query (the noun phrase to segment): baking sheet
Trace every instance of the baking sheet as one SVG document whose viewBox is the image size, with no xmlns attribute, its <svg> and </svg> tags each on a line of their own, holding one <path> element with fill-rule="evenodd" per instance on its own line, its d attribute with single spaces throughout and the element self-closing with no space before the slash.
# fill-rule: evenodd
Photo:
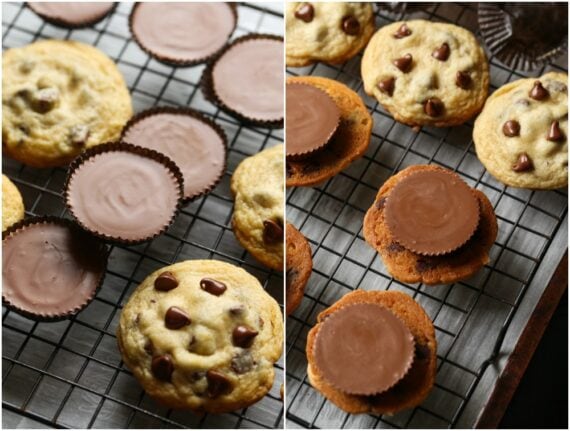
<svg viewBox="0 0 570 431">
<path fill-rule="evenodd" d="M 314 268 L 301 305 L 287 321 L 287 428 L 294 428 L 468 428 L 474 426 L 523 329 L 567 247 L 567 192 L 563 190 L 540 192 L 507 188 L 489 175 L 477 159 L 471 138 L 473 121 L 448 129 L 424 128 L 418 133 L 394 121 L 375 100 L 364 94 L 360 74 L 360 55 L 340 66 L 318 64 L 310 67 L 290 69 L 288 75 L 317 75 L 339 80 L 359 93 L 372 114 L 374 122 L 373 135 L 366 155 L 337 176 L 314 188 L 293 188 L 288 190 L 287 217 L 309 240 L 313 254 Z M 349 415 L 336 407 L 310 386 L 306 374 L 305 344 L 307 332 L 315 323 L 317 314 L 357 287 L 366 290 L 398 290 L 412 295 L 424 308 L 434 322 L 438 344 L 438 371 L 435 387 L 421 406 L 391 416 Z M 464 282 L 441 286 L 409 285 L 398 282 L 389 275 L 379 256 L 364 240 L 361 229 L 364 215 L 384 181 L 393 174 L 413 164 L 436 164 L 457 171 L 468 184 L 484 192 L 494 205 L 499 225 L 498 238 L 491 250 L 491 262 L 472 278 Z M 396 20 L 418 18 L 455 23 L 477 32 L 477 5 L 472 3 L 421 3 L 422 11 L 416 6 L 412 14 L 402 15 L 377 10 L 376 25 L 380 27 Z M 550 70 L 566 70 L 567 55 L 541 70 L 525 73 L 510 70 L 489 55 L 492 91 L 508 82 L 528 76 L 539 76 Z"/>
<path fill-rule="evenodd" d="M 249 408 L 230 414 L 201 416 L 187 412 L 173 411 L 158 405 L 148 397 L 122 363 L 116 344 L 115 331 L 122 306 L 136 286 L 151 272 L 165 265 L 188 259 L 219 259 L 241 266 L 257 277 L 271 295 L 283 304 L 283 275 L 266 269 L 251 258 L 236 240 L 231 229 L 232 199 L 229 187 L 232 172 L 244 158 L 283 141 L 283 131 L 245 127 L 205 100 L 198 86 L 203 67 L 175 68 L 152 60 L 131 39 L 128 28 L 128 17 L 132 4 L 122 2 L 113 14 L 92 28 L 70 31 L 47 24 L 20 3 L 3 3 L 3 48 L 18 47 L 43 38 L 71 39 L 96 46 L 116 61 L 131 91 L 135 113 L 156 105 L 188 106 L 206 113 L 225 129 L 229 144 L 227 172 L 215 190 L 185 207 L 167 233 L 148 243 L 132 247 L 113 247 L 104 284 L 96 299 L 73 319 L 56 323 L 37 323 L 3 309 L 2 352 L 3 428 L 71 427 L 120 428 L 200 427 L 209 428 L 283 428 L 283 405 L 279 393 L 283 377 L 283 358 L 275 365 L 275 384 L 266 397 Z M 61 195 L 66 169 L 32 169 L 4 157 L 2 171 L 13 180 L 23 195 L 27 216 L 44 214 L 65 215 Z M 251 3 L 238 6 L 239 21 L 233 39 L 249 32 L 283 34 L 282 3 Z"/>
</svg>

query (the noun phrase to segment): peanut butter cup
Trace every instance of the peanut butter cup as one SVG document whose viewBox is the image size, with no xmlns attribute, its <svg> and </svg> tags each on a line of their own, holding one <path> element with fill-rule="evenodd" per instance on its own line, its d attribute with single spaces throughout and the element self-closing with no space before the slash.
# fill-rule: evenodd
<svg viewBox="0 0 570 431">
<path fill-rule="evenodd" d="M 314 351 L 315 365 L 325 379 L 335 388 L 345 393 L 355 395 L 371 395 L 381 393 L 389 389 L 402 379 L 410 368 L 414 357 L 414 339 L 410 331 L 402 321 L 387 308 L 371 303 L 361 303 L 344 306 L 332 314 L 322 322 L 316 337 Z"/>
<path fill-rule="evenodd" d="M 202 76 L 201 86 L 206 98 L 228 113 L 244 122 L 264 127 L 277 128 L 283 127 L 284 110 L 283 101 L 284 57 L 284 47 L 283 38 L 278 36 L 262 34 L 249 34 L 235 40 L 229 45 L 214 59 L 209 63 Z"/>
<path fill-rule="evenodd" d="M 286 132 L 287 136 L 286 157 L 298 157 L 313 153 L 324 147 L 335 133 L 340 123 L 340 110 L 332 98 L 324 91 L 314 86 L 300 83 L 287 83 L 286 88 Z"/>
<path fill-rule="evenodd" d="M 384 211 L 387 225 L 396 242 L 407 249 L 419 254 L 428 255 L 441 255 L 454 251 L 466 243 L 471 237 L 477 228 L 479 221 L 479 204 L 470 187 L 455 174 L 451 172 L 437 171 L 419 171 L 404 177 L 392 190 L 386 200 Z"/>
<path fill-rule="evenodd" d="M 120 243 L 133 244 L 149 240 L 165 231 L 174 219 L 183 196 L 183 183 L 182 174 L 175 163 L 162 154 L 150 149 L 124 143 L 112 143 L 97 146 L 83 153 L 71 164 L 67 179 L 65 191 L 65 199 L 67 207 L 82 227 L 92 233 L 107 240 Z"/>
<path fill-rule="evenodd" d="M 222 2 L 182 2 L 178 3 L 142 2 L 134 4 L 129 20 L 129 26 L 135 40 L 144 51 L 160 61 L 181 66 L 189 66 L 205 62 L 221 50 L 227 43 L 236 26 L 237 20 L 237 14 L 235 5 Z"/>
<path fill-rule="evenodd" d="M 35 320 L 50 321 L 61 320 L 75 314 L 85 307 L 94 297 L 104 278 L 108 252 L 107 247 L 97 239 L 84 231 L 70 220 L 46 216 L 27 219 L 9 228 L 3 235 L 3 284 L 2 295 L 3 301 L 8 307 L 25 316 Z"/>
<path fill-rule="evenodd" d="M 164 154 L 174 161 L 180 169 L 184 177 L 184 200 L 190 200 L 207 193 L 215 187 L 222 177 L 226 167 L 226 153 L 227 139 L 223 129 L 211 120 L 196 111 L 186 108 L 159 107 L 150 109 L 138 114 L 129 121 L 122 133 L 122 141 L 154 150 Z"/>
<path fill-rule="evenodd" d="M 34 12 L 45 20 L 57 26 L 68 28 L 77 28 L 90 26 L 95 24 L 103 19 L 115 9 L 117 3 L 111 2 L 26 2 L 27 6 Z"/>
</svg>

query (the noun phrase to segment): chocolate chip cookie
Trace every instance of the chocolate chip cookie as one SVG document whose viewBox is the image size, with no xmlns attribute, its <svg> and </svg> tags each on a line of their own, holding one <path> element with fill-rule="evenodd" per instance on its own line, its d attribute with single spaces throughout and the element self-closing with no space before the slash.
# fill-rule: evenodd
<svg viewBox="0 0 570 431">
<path fill-rule="evenodd" d="M 482 192 L 471 188 L 455 173 L 437 166 L 418 165 L 407 168 L 388 179 L 380 189 L 373 204 L 365 215 L 363 230 L 366 241 L 379 252 L 386 267 L 394 278 L 405 283 L 446 284 L 469 278 L 489 262 L 489 251 L 497 236 L 498 227 L 492 204 Z"/>
<path fill-rule="evenodd" d="M 234 211 L 232 222 L 234 233 L 239 241 L 258 261 L 275 270 L 283 271 L 283 257 L 284 235 L 283 222 L 284 214 L 283 155 L 283 145 L 278 145 L 261 152 L 242 161 L 236 169 L 231 180 L 231 190 L 235 197 Z"/>
<path fill-rule="evenodd" d="M 330 401 L 348 413 L 365 413 L 390 414 L 419 405 L 427 396 L 434 384 L 436 372 L 436 353 L 437 345 L 433 324 L 421 306 L 406 294 L 395 291 L 364 291 L 358 290 L 348 294 L 318 315 L 317 324 L 310 330 L 307 339 L 308 376 L 312 385 Z"/>
<path fill-rule="evenodd" d="M 303 67 L 318 61 L 334 64 L 342 63 L 359 53 L 368 42 L 374 31 L 374 17 L 372 5 L 368 3 L 346 2 L 291 2 L 286 4 L 286 65 L 292 67 Z"/>
<path fill-rule="evenodd" d="M 24 206 L 22 197 L 18 189 L 10 179 L 4 175 L 2 175 L 2 231 L 5 231 L 6 229 L 24 218 Z"/>
<path fill-rule="evenodd" d="M 209 260 L 192 260 L 178 263 L 161 269 L 148 276 L 135 291 L 122 311 L 117 334 L 118 343 L 124 361 L 149 395 L 169 407 L 190 409 L 196 412 L 228 412 L 251 405 L 263 397 L 272 388 L 274 377 L 274 364 L 282 354 L 283 327 L 282 316 L 277 302 L 264 291 L 258 280 L 242 269 L 224 262 Z"/>
<path fill-rule="evenodd" d="M 132 114 L 131 99 L 123 78 L 113 61 L 96 48 L 75 41 L 45 40 L 22 47 L 7 50 L 3 56 L 3 149 L 6 155 L 29 165 L 37 167 L 47 167 L 65 165 L 86 148 L 118 139 L 123 127 Z"/>
<path fill-rule="evenodd" d="M 510 186 L 534 189 L 554 189 L 564 187 L 568 185 L 568 147 L 567 143 L 568 123 L 568 77 L 565 73 L 550 72 L 539 78 L 522 79 L 502 86 L 489 97 L 481 114 L 475 122 L 473 137 L 478 158 L 490 173 L 500 181 Z"/>
<path fill-rule="evenodd" d="M 489 79 L 489 67 L 484 51 L 473 34 L 467 30 L 451 24 L 437 23 L 421 20 L 413 20 L 405 22 L 398 22 L 382 27 L 372 38 L 363 55 L 361 71 L 366 93 L 376 98 L 394 117 L 397 121 L 413 126 L 428 126 L 445 127 L 460 124 L 477 114 L 482 108 L 488 93 Z"/>
<path fill-rule="evenodd" d="M 312 264 L 311 249 L 307 240 L 292 224 L 286 223 L 286 314 L 291 315 L 299 305 L 303 297 L 305 286 L 312 272 Z"/>
<path fill-rule="evenodd" d="M 307 76 L 288 78 L 286 86 L 287 96 L 287 118 L 286 131 L 287 137 L 286 186 L 309 186 L 317 184 L 339 173 L 366 152 L 370 141 L 373 123 L 372 118 L 359 95 L 344 84 L 327 78 Z M 307 95 L 306 91 L 295 91 L 293 95 L 291 89 L 301 89 L 311 87 L 325 95 L 338 110 L 327 108 L 313 95 Z M 319 136 L 314 132 L 323 129 L 327 132 Z M 295 98 L 291 95 L 301 99 L 297 104 Z M 300 107 L 304 107 L 299 116 Z M 299 143 L 302 137 L 305 143 Z M 298 142 L 293 140 L 298 138 Z"/>
</svg>

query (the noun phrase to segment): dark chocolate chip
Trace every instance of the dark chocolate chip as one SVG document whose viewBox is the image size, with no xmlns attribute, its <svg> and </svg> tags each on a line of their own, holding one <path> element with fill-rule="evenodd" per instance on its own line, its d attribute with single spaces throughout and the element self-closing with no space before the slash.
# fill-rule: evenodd
<svg viewBox="0 0 570 431">
<path fill-rule="evenodd" d="M 258 332 L 244 325 L 239 325 L 233 330 L 232 337 L 232 341 L 234 345 L 238 347 L 247 348 L 251 346 L 255 338 L 258 334 Z"/>
<path fill-rule="evenodd" d="M 360 24 L 358 20 L 354 17 L 352 16 L 347 16 L 343 18 L 342 23 L 342 30 L 348 35 L 358 35 L 360 31 Z"/>
<path fill-rule="evenodd" d="M 400 70 L 405 73 L 409 72 L 411 70 L 412 62 L 413 58 L 411 54 L 407 54 L 402 57 L 394 60 L 393 59 L 393 64 Z"/>
<path fill-rule="evenodd" d="M 263 241 L 267 244 L 275 244 L 279 243 L 283 241 L 283 224 L 272 220 L 265 220 L 263 223 L 264 228 L 263 233 Z"/>
<path fill-rule="evenodd" d="M 409 36 L 412 33 L 406 23 L 403 23 L 393 35 L 394 38 L 399 39 Z"/>
<path fill-rule="evenodd" d="M 144 349 L 147 354 L 152 355 L 154 351 L 154 346 L 150 339 L 148 340 L 147 340 L 144 346 Z"/>
<path fill-rule="evenodd" d="M 314 17 L 314 10 L 313 6 L 309 3 L 301 3 L 297 8 L 294 13 L 295 17 L 305 22 L 306 23 L 308 23 L 312 21 Z"/>
<path fill-rule="evenodd" d="M 529 97 L 530 97 L 535 100 L 542 100 L 548 97 L 549 93 L 548 90 L 543 87 L 541 82 L 537 80 L 537 81 L 534 82 L 534 86 L 533 87 L 529 93 Z"/>
<path fill-rule="evenodd" d="M 395 77 L 391 77 L 384 80 L 380 81 L 377 85 L 380 90 L 380 91 L 387 94 L 392 97 L 395 86 Z"/>
<path fill-rule="evenodd" d="M 162 273 L 155 279 L 154 286 L 156 290 L 163 291 L 170 291 L 178 286 L 178 282 L 175 276 L 171 272 L 167 271 Z"/>
<path fill-rule="evenodd" d="M 562 131 L 559 126 L 559 121 L 554 120 L 551 125 L 547 136 L 547 140 L 555 142 L 559 142 L 564 140 L 564 135 Z"/>
<path fill-rule="evenodd" d="M 69 136 L 71 144 L 78 147 L 84 147 L 87 142 L 89 135 L 89 127 L 85 125 L 76 125 L 70 128 Z"/>
<path fill-rule="evenodd" d="M 432 57 L 433 57 L 440 61 L 446 61 L 449 57 L 450 53 L 450 49 L 448 44 L 447 43 L 443 43 L 439 48 L 435 49 L 432 53 Z"/>
<path fill-rule="evenodd" d="M 32 105 L 34 110 L 40 113 L 45 113 L 53 109 L 58 102 L 60 97 L 59 90 L 54 87 L 47 87 L 35 91 L 33 96 Z"/>
<path fill-rule="evenodd" d="M 431 356 L 431 352 L 428 346 L 424 344 L 418 343 L 416 343 L 415 348 L 415 355 L 417 360 L 423 360 L 427 359 Z"/>
<path fill-rule="evenodd" d="M 456 86 L 462 89 L 468 89 L 470 86 L 472 81 L 470 75 L 466 72 L 458 71 L 456 74 Z"/>
<path fill-rule="evenodd" d="M 512 137 L 519 136 L 520 134 L 520 124 L 515 120 L 509 120 L 504 123 L 502 130 L 504 135 L 508 137 Z"/>
<path fill-rule="evenodd" d="M 152 357 L 151 366 L 151 370 L 154 376 L 158 379 L 163 381 L 170 382 L 172 374 L 174 370 L 174 366 L 173 361 L 171 356 L 167 354 L 163 355 Z"/>
<path fill-rule="evenodd" d="M 421 258 L 417 260 L 416 265 L 416 270 L 419 272 L 425 272 L 429 270 L 434 268 L 436 266 L 435 262 L 425 259 Z"/>
<path fill-rule="evenodd" d="M 386 200 L 386 197 L 381 197 L 381 198 L 377 200 L 375 204 L 376 208 L 380 210 L 384 209 Z"/>
<path fill-rule="evenodd" d="M 200 281 L 200 287 L 207 292 L 213 295 L 218 296 L 222 295 L 226 291 L 227 287 L 225 284 L 216 280 L 208 278 L 205 278 Z"/>
<path fill-rule="evenodd" d="M 395 253 L 400 252 L 405 250 L 405 248 L 399 244 L 395 242 L 393 242 L 387 247 L 387 251 L 391 253 Z"/>
<path fill-rule="evenodd" d="M 523 152 L 523 153 L 519 154 L 518 158 L 516 162 L 512 167 L 513 171 L 518 172 L 524 172 L 529 171 L 533 169 L 533 165 L 532 161 L 528 155 L 529 154 Z"/>
<path fill-rule="evenodd" d="M 231 366 L 232 370 L 238 374 L 243 374 L 251 370 L 255 364 L 255 363 L 251 354 L 249 351 L 244 351 L 234 356 L 231 361 Z"/>
<path fill-rule="evenodd" d="M 212 370 L 206 372 L 206 376 L 208 383 L 208 387 L 207 391 L 210 398 L 215 398 L 221 395 L 226 394 L 231 392 L 233 388 L 231 381 L 222 373 Z"/>
<path fill-rule="evenodd" d="M 444 108 L 444 106 L 443 102 L 439 99 L 434 97 L 435 98 L 430 98 L 425 102 L 424 107 L 424 112 L 431 117 L 436 117 L 440 116 L 443 112 Z"/>
<path fill-rule="evenodd" d="M 191 320 L 187 313 L 182 309 L 175 306 L 171 306 L 167 311 L 165 317 L 165 326 L 169 329 L 179 329 L 190 324 Z"/>
</svg>

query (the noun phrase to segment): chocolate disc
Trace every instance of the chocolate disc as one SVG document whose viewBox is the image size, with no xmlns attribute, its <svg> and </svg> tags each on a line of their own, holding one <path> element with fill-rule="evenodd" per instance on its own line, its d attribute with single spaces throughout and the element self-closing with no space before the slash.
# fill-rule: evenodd
<svg viewBox="0 0 570 431">
<path fill-rule="evenodd" d="M 455 174 L 441 170 L 442 171 L 418 171 L 403 178 L 392 190 L 387 198 L 384 212 L 387 225 L 396 242 L 413 252 L 426 255 L 439 255 L 451 252 L 462 246 L 471 238 L 477 227 L 479 220 L 479 204 L 470 187 Z"/>
<path fill-rule="evenodd" d="M 73 27 L 87 26 L 95 23 L 101 20 L 114 9 L 116 3 L 110 2 L 28 2 L 27 5 L 32 10 L 46 20 L 57 25 Z"/>
<path fill-rule="evenodd" d="M 342 392 L 354 395 L 370 395 L 382 393 L 390 388 L 405 376 L 413 361 L 414 353 L 414 338 L 406 325 L 388 309 L 377 304 L 361 303 L 346 306 L 329 316 L 321 325 L 318 331 L 314 349 L 315 365 L 325 380 Z"/>
<path fill-rule="evenodd" d="M 311 85 L 290 83 L 286 85 L 286 132 L 287 136 L 286 151 L 286 156 L 295 156 L 306 155 L 323 147 L 330 139 L 338 127 L 340 120 L 340 110 L 331 97 L 325 92 Z"/>
</svg>

